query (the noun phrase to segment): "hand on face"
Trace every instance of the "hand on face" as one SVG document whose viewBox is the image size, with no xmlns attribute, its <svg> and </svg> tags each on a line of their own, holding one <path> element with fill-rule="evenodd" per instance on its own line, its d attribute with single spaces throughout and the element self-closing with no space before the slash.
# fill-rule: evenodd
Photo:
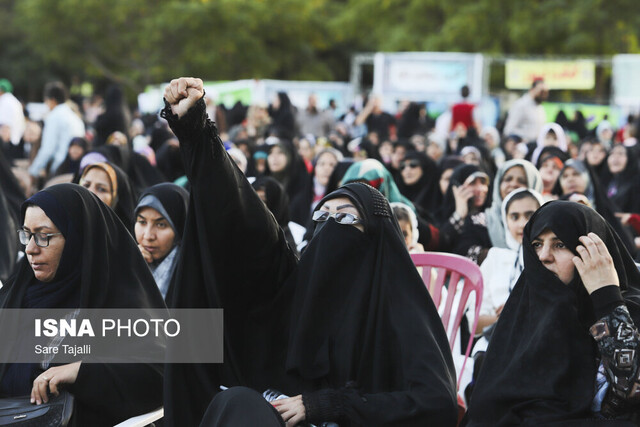
<svg viewBox="0 0 640 427">
<path fill-rule="evenodd" d="M 599 289 L 606 286 L 613 285 L 619 286 L 619 279 L 611 256 L 606 246 L 600 237 L 591 232 L 586 236 L 581 236 L 579 239 L 582 244 L 575 248 L 579 255 L 574 257 L 573 261 L 585 287 L 590 294 Z"/>
</svg>

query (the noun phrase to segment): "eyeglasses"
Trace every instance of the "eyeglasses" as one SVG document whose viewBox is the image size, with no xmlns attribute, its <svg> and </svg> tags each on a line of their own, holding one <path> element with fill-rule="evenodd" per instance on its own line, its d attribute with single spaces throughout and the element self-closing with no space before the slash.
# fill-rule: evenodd
<svg viewBox="0 0 640 427">
<path fill-rule="evenodd" d="M 332 216 L 338 224 L 348 225 L 358 224 L 362 221 L 356 215 L 349 213 L 341 212 L 335 213 L 331 213 L 327 211 L 323 211 L 319 210 L 314 212 L 312 217 L 313 221 L 318 222 L 326 222 Z"/>
<path fill-rule="evenodd" d="M 420 163 L 421 162 L 413 160 L 415 161 L 410 161 L 404 162 L 400 164 L 400 170 L 407 168 L 405 167 L 416 168 L 420 167 Z"/>
<path fill-rule="evenodd" d="M 17 230 L 20 242 L 22 244 L 26 246 L 30 241 L 32 236 L 34 236 L 34 239 L 37 246 L 44 248 L 49 246 L 50 237 L 60 235 L 63 233 L 32 233 L 23 229 Z"/>
</svg>

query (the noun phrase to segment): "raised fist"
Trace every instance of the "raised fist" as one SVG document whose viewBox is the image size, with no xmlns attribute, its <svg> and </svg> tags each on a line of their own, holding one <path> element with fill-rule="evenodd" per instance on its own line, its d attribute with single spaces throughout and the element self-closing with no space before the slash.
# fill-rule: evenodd
<svg viewBox="0 0 640 427">
<path fill-rule="evenodd" d="M 201 79 L 195 78 L 184 77 L 182 78 L 172 80 L 165 90 L 164 95 L 165 100 L 170 104 L 172 112 L 180 118 L 204 95 L 203 83 Z"/>
</svg>

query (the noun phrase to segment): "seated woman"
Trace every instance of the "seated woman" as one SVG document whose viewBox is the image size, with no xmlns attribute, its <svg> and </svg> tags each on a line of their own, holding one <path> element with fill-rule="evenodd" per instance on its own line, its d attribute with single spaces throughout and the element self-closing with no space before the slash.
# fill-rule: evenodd
<svg viewBox="0 0 640 427">
<path fill-rule="evenodd" d="M 439 212 L 441 250 L 452 252 L 469 258 L 475 262 L 481 264 L 491 246 L 491 242 L 486 224 L 486 215 L 484 211 L 487 204 L 489 187 L 489 176 L 477 166 L 464 164 L 455 168 L 451 176 L 449 186 L 443 202 L 443 206 Z"/>
<path fill-rule="evenodd" d="M 327 187 L 330 178 L 337 164 L 344 159 L 341 152 L 332 148 L 325 148 L 318 153 L 313 162 L 313 169 L 309 178 L 312 184 L 307 187 L 305 192 L 300 193 L 296 199 L 291 201 L 291 220 L 301 225 L 306 227 L 311 220 L 311 214 L 321 199 L 327 194 Z"/>
<path fill-rule="evenodd" d="M 424 247 L 418 242 L 419 238 L 418 221 L 415 214 L 408 205 L 400 202 L 395 202 L 390 204 L 395 218 L 398 222 L 401 231 L 408 251 L 411 253 L 419 253 L 424 252 Z"/>
<path fill-rule="evenodd" d="M 18 233 L 27 255 L 20 261 L 16 275 L 0 291 L 0 308 L 148 308 L 164 306 L 161 296 L 133 239 L 115 213 L 84 187 L 73 184 L 63 184 L 46 188 L 25 201 L 22 208 L 23 222 Z M 162 404 L 162 366 L 150 364 L 113 364 L 85 363 L 81 360 L 68 364 L 56 364 L 55 359 L 38 363 L 0 364 L 0 396 L 18 396 L 31 394 L 32 402 L 39 404 L 48 400 L 47 389 L 55 394 L 60 388 L 65 388 L 76 398 L 72 425 L 110 426 L 130 417 L 153 410 Z"/>
<path fill-rule="evenodd" d="M 108 206 L 113 209 L 122 222 L 130 231 L 134 220 L 134 215 L 135 197 L 128 177 L 125 172 L 116 165 L 105 162 L 98 162 L 86 166 L 82 172 L 81 176 L 78 183 L 82 186 L 88 189 L 93 193 Z"/>
<path fill-rule="evenodd" d="M 404 159 L 400 164 L 399 182 L 397 182 L 400 192 L 412 202 L 420 215 L 428 218 L 433 216 L 439 207 L 442 200 L 442 196 L 438 187 L 438 181 L 439 173 L 438 168 L 435 162 L 422 152 L 411 151 L 406 154 Z"/>
<path fill-rule="evenodd" d="M 628 419 L 637 416 L 639 408 L 640 338 L 635 325 L 640 319 L 640 273 L 615 231 L 597 212 L 581 204 L 564 201 L 552 201 L 540 208 L 531 218 L 524 230 L 523 241 L 524 270 L 513 290 L 500 316 L 472 395 L 468 415 L 470 426 L 544 425 L 563 426 L 638 425 Z"/>
<path fill-rule="evenodd" d="M 372 159 L 366 159 L 352 164 L 345 173 L 342 179 L 342 184 L 353 182 L 364 182 L 379 190 L 390 203 L 399 202 L 409 206 L 416 213 L 418 220 L 418 228 L 420 232 L 420 243 L 428 250 L 437 250 L 439 247 L 439 230 L 429 222 L 429 218 L 424 218 L 420 216 L 412 202 L 400 193 L 392 175 L 378 160 Z"/>
<path fill-rule="evenodd" d="M 475 333 L 480 334 L 483 330 L 496 322 L 512 289 L 519 277 L 523 269 L 522 250 L 521 246 L 524 227 L 534 212 L 544 203 L 541 195 L 537 191 L 524 188 L 520 188 L 509 193 L 502 203 L 502 218 L 506 244 L 507 248 L 493 247 L 489 250 L 486 258 L 480 267 L 483 278 L 484 287 L 479 319 Z M 475 313 L 469 312 L 470 317 Z"/>
<path fill-rule="evenodd" d="M 273 216 L 229 158 L 213 124 L 206 117 L 201 79 L 178 79 L 165 90 L 166 107 L 162 113 L 178 137 L 192 187 L 190 212 L 185 231 L 180 283 L 175 287 L 172 303 L 178 307 L 222 307 L 225 311 L 225 363 L 216 365 L 167 365 L 165 388 L 165 422 L 169 425 L 198 425 L 212 398 L 219 394 L 203 425 L 229 424 L 238 425 L 235 416 L 253 417 L 252 425 L 269 425 L 242 393 L 232 390 L 220 393 L 220 386 L 245 386 L 255 390 L 276 389 L 292 398 L 278 401 L 278 415 L 257 397 L 253 402 L 271 416 L 272 424 L 333 421 L 346 425 L 425 425 L 452 426 L 457 422 L 455 378 L 449 346 L 439 316 L 409 256 L 387 201 L 376 189 L 362 183 L 351 183 L 324 197 L 314 213 L 315 234 L 298 262 Z M 243 402 L 232 414 L 226 414 L 236 396 Z"/>
<path fill-rule="evenodd" d="M 640 170 L 637 155 L 635 149 L 619 144 L 610 149 L 602 176 L 602 183 L 608 197 L 614 205 L 617 212 L 634 213 L 640 213 L 640 197 L 637 196 L 640 192 L 640 178 L 639 174 Z"/>
<path fill-rule="evenodd" d="M 493 196 L 491 202 L 491 207 L 485 210 L 487 226 L 492 245 L 493 247 L 502 248 L 509 248 L 504 236 L 506 236 L 503 219 L 503 201 L 514 189 L 525 188 L 532 189 L 537 192 L 542 192 L 542 179 L 540 173 L 533 164 L 528 161 L 519 159 L 514 159 L 506 162 L 499 168 L 496 174 L 493 189 Z"/>
<path fill-rule="evenodd" d="M 135 210 L 135 236 L 139 249 L 152 272 L 157 285 L 162 295 L 165 300 L 174 278 L 186 219 L 189 194 L 184 188 L 172 183 L 163 183 L 152 186 L 141 195 Z"/>
<path fill-rule="evenodd" d="M 615 207 L 604 193 L 600 185 L 600 181 L 582 161 L 571 159 L 566 162 L 554 189 L 554 193 L 561 198 L 572 200 L 579 201 L 579 197 L 573 197 L 582 195 L 587 199 L 588 205 L 595 210 L 609 222 L 620 237 L 633 257 L 637 253 L 631 235 L 622 226 L 619 220 L 615 215 Z"/>
<path fill-rule="evenodd" d="M 290 228 L 289 213 L 289 199 L 284 189 L 280 183 L 271 177 L 263 176 L 255 180 L 252 184 L 258 195 L 265 204 L 276 220 L 282 229 L 290 248 L 298 255 L 297 243 Z M 300 234 L 304 235 L 304 227 L 302 229 Z"/>
</svg>

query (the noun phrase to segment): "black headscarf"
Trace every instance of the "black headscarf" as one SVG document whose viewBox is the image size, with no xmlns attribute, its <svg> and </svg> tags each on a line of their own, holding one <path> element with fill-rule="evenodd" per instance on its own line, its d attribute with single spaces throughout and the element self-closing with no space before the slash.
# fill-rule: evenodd
<svg viewBox="0 0 640 427">
<path fill-rule="evenodd" d="M 438 178 L 440 174 L 437 166 L 435 162 L 425 154 L 421 152 L 412 151 L 406 154 L 404 161 L 416 160 L 420 162 L 420 167 L 422 170 L 422 175 L 418 181 L 412 185 L 406 185 L 400 174 L 398 182 L 398 187 L 401 193 L 410 200 L 419 211 L 433 215 L 439 208 L 442 200 L 442 196 L 440 192 Z"/>
<path fill-rule="evenodd" d="M 77 146 L 81 148 L 83 154 L 76 160 L 72 160 L 69 154 L 55 172 L 55 175 L 60 175 L 69 173 L 75 175 L 79 172 L 80 164 L 82 158 L 86 152 L 88 147 L 88 143 L 86 139 L 81 137 L 74 137 L 69 144 L 69 147 L 73 146 Z"/>
<path fill-rule="evenodd" d="M 23 215 L 29 205 L 34 204 L 42 208 L 47 215 L 65 236 L 66 241 L 58 272 L 54 280 L 65 286 L 71 276 L 77 273 L 78 299 L 72 303 L 83 308 L 109 308 L 163 307 L 163 304 L 135 241 L 112 210 L 105 205 L 90 191 L 76 184 L 59 184 L 43 190 L 24 202 L 22 210 Z M 21 307 L 28 287 L 38 284 L 26 257 L 20 263 L 17 274 L 13 281 L 1 290 L 3 297 L 3 307 Z M 52 282 L 48 282 L 49 288 L 53 290 Z"/>
<path fill-rule="evenodd" d="M 76 184 L 59 184 L 41 191 L 25 202 L 22 208 L 23 215 L 31 204 L 41 208 L 63 234 L 65 245 L 58 269 L 52 281 L 44 283 L 37 280 L 26 256 L 20 262 L 15 277 L 0 290 L 0 308 L 138 308 L 165 307 L 151 274 L 133 238 L 113 211 L 88 190 Z M 105 364 L 82 364 L 76 382 L 69 387 L 70 392 L 77 395 L 75 417 L 80 425 L 96 425 L 100 422 L 113 424 L 157 407 L 161 400 L 162 374 L 156 365 Z M 0 364 L 0 381 L 10 389 L 29 390 L 37 367 L 33 364 Z M 106 385 L 101 388 L 101 402 L 92 401 L 96 381 Z M 14 383 L 10 387 L 3 379 L 5 374 Z"/>
<path fill-rule="evenodd" d="M 618 212 L 633 213 L 640 213 L 640 197 L 638 197 L 640 189 L 640 170 L 636 150 L 622 145 L 618 145 L 626 151 L 627 161 L 624 170 L 616 174 L 611 173 L 607 161 L 605 160 L 606 165 L 602 174 L 602 182 L 604 190 Z"/>
<path fill-rule="evenodd" d="M 105 96 L 105 112 L 98 116 L 94 125 L 96 131 L 95 146 L 101 146 L 105 144 L 109 136 L 114 132 L 119 131 L 128 136 L 130 121 L 130 114 L 124 98 L 124 94 L 121 88 L 116 85 L 112 85 L 107 88 Z"/>
<path fill-rule="evenodd" d="M 348 197 L 363 215 L 364 233 L 351 226 L 345 226 L 330 220 L 318 226 L 292 277 L 295 286 L 286 367 L 289 374 L 308 384 L 319 381 L 337 389 L 353 381 L 364 391 L 370 393 L 405 389 L 408 383 L 415 381 L 412 387 L 425 393 L 418 405 L 424 409 L 434 403 L 433 397 L 447 387 L 451 378 L 455 378 L 446 349 L 448 344 L 441 327 L 441 320 L 404 246 L 402 235 L 386 200 L 381 193 L 366 184 L 355 183 L 344 186 L 325 197 L 318 205 L 336 197 Z"/>
<path fill-rule="evenodd" d="M 552 193 L 561 197 L 566 196 L 564 193 L 560 184 L 563 172 L 568 168 L 572 168 L 584 175 L 587 179 L 587 187 L 584 194 L 594 206 L 596 211 L 610 224 L 623 241 L 628 251 L 634 256 L 637 252 L 631 236 L 622 226 L 619 219 L 615 215 L 615 207 L 603 191 L 599 180 L 595 175 L 591 167 L 584 162 L 574 159 L 570 159 L 565 162 L 565 165 L 560 174 L 557 182 Z"/>
<path fill-rule="evenodd" d="M 136 194 L 140 193 L 150 186 L 166 181 L 161 172 L 150 164 L 148 160 L 142 155 L 133 151 L 129 146 L 104 145 L 94 150 L 105 156 L 109 162 L 118 166 L 125 172 L 131 181 L 133 189 Z"/>
<path fill-rule="evenodd" d="M 352 424 L 391 424 L 401 419 L 404 425 L 453 425 L 456 419 L 455 376 L 446 336 L 436 310 L 409 256 L 388 204 L 379 192 L 361 183 L 349 184 L 326 199 L 343 195 L 362 207 L 365 232 L 328 220 L 314 237 L 299 262 L 288 247 L 282 231 L 246 179 L 226 153 L 214 127 L 204 120 L 204 102 L 199 102 L 180 120 L 167 108 L 163 113 L 180 139 L 192 186 L 189 211 L 179 274 L 181 279 L 172 298 L 176 307 L 221 307 L 225 309 L 224 363 L 216 365 L 167 365 L 165 386 L 165 420 L 170 425 L 197 425 L 220 385 L 244 385 L 261 391 L 270 386 L 290 395 L 332 388 L 343 396 Z M 322 315 L 317 320 L 293 302 Z"/>
<path fill-rule="evenodd" d="M 270 151 L 277 145 L 287 157 L 287 164 L 283 170 L 277 173 L 272 172 L 268 170 L 268 161 L 267 164 L 268 176 L 272 176 L 285 188 L 290 201 L 296 199 L 299 195 L 309 192 L 312 183 L 310 179 L 304 162 L 291 141 L 282 139 L 270 147 Z"/>
<path fill-rule="evenodd" d="M 470 426 L 539 425 L 555 422 L 562 425 L 569 420 L 583 419 L 579 425 L 589 425 L 590 406 L 594 396 L 597 367 L 597 349 L 588 329 L 596 320 L 592 303 L 577 271 L 571 284 L 566 285 L 540 262 L 531 242 L 545 230 L 551 230 L 575 255 L 580 237 L 592 231 L 603 240 L 613 259 L 620 281 L 620 288 L 626 304 L 636 324 L 640 321 L 640 274 L 622 241 L 607 221 L 590 208 L 580 204 L 564 201 L 554 201 L 546 204 L 533 215 L 524 230 L 523 243 L 524 269 L 501 314 L 489 347 L 469 405 Z"/>
<path fill-rule="evenodd" d="M 438 213 L 437 218 L 440 223 L 446 222 L 456 209 L 455 202 L 455 198 L 453 194 L 453 186 L 460 186 L 464 184 L 468 177 L 477 172 L 484 172 L 479 166 L 471 164 L 461 164 L 455 168 L 450 178 L 450 183 L 444 198 L 441 208 Z M 491 204 L 490 198 L 487 194 L 487 198 L 483 207 L 477 208 L 472 207 L 473 199 L 469 199 L 470 213 L 477 211 L 482 211 Z"/>
<path fill-rule="evenodd" d="M 12 272 L 17 258 L 18 249 L 16 233 L 17 227 L 5 196 L 2 186 L 0 186 L 0 281 L 5 282 Z"/>
<path fill-rule="evenodd" d="M 26 197 L 22 188 L 11 168 L 11 164 L 7 161 L 1 149 L 0 152 L 0 184 L 8 205 L 9 211 L 16 223 L 20 222 L 20 208 Z"/>
<path fill-rule="evenodd" d="M 284 226 L 288 224 L 289 220 L 289 199 L 281 184 L 273 178 L 269 177 L 260 177 L 253 182 L 252 185 L 255 190 L 264 190 L 266 197 L 266 205 L 273 215 L 280 226 Z"/>
<path fill-rule="evenodd" d="M 272 119 L 272 122 L 269 128 L 269 133 L 280 138 L 289 139 L 295 137 L 295 121 L 294 110 L 290 100 L 287 94 L 283 92 L 278 92 L 277 94 L 280 104 L 278 109 L 274 109 L 271 104 L 268 109 L 268 112 Z"/>
<path fill-rule="evenodd" d="M 189 195 L 188 191 L 181 187 L 172 183 L 161 183 L 153 186 L 145 190 L 140 196 L 134 213 L 134 217 L 141 208 L 146 206 L 153 207 L 155 206 L 144 201 L 150 199 L 146 197 L 151 196 L 160 202 L 163 212 L 157 209 L 168 220 L 176 235 L 176 241 L 182 240 L 183 233 L 186 220 Z"/>
</svg>

